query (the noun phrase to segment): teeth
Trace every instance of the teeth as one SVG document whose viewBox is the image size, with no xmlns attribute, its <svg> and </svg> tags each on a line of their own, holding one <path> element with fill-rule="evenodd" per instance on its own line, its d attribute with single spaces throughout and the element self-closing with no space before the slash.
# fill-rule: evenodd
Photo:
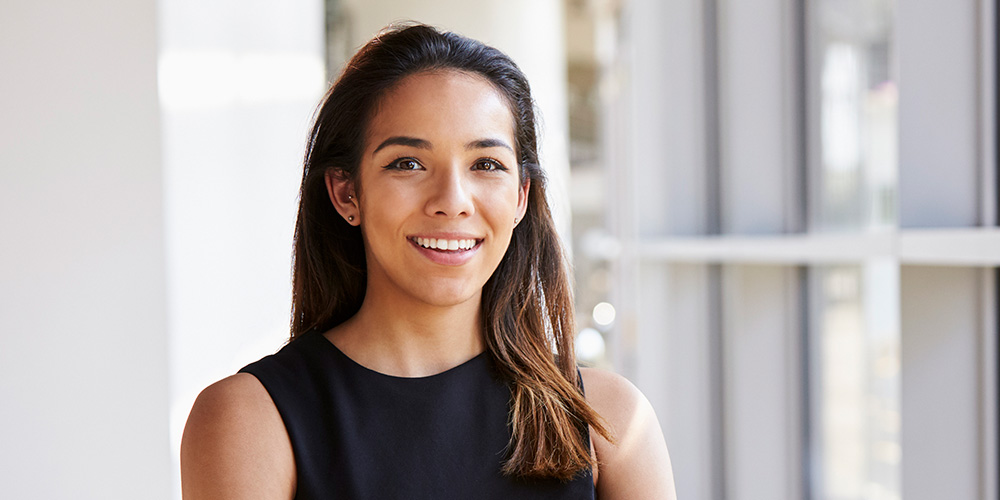
<svg viewBox="0 0 1000 500">
<path fill-rule="evenodd" d="M 461 249 L 465 250 L 473 248 L 476 244 L 476 239 L 471 239 L 449 240 L 444 239 L 424 238 L 418 237 L 414 239 L 417 243 L 419 245 L 425 248 L 431 249 L 455 251 Z"/>
</svg>

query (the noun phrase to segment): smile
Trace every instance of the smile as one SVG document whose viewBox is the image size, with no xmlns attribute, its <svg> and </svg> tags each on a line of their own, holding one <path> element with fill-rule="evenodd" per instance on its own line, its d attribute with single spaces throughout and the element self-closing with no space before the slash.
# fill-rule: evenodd
<svg viewBox="0 0 1000 500">
<path fill-rule="evenodd" d="M 441 239 L 417 237 L 412 237 L 411 240 L 422 248 L 440 251 L 460 251 L 469 250 L 477 246 L 481 243 L 482 239 Z"/>
</svg>

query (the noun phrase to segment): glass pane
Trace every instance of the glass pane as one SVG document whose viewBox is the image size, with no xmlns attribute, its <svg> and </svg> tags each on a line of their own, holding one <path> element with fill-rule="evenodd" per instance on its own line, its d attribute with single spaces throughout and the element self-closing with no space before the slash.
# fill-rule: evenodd
<svg viewBox="0 0 1000 500">
<path fill-rule="evenodd" d="M 811 156 L 819 160 L 818 171 L 814 177 L 816 200 L 813 204 L 812 227 L 817 230 L 890 227 L 896 224 L 897 126 L 897 92 L 892 34 L 893 0 L 814 0 L 810 23 L 815 29 L 811 37 L 812 54 L 810 83 L 815 89 L 810 95 L 819 96 L 813 108 L 817 116 L 811 118 L 811 127 L 818 127 L 818 133 L 810 134 L 818 139 L 818 153 Z"/>
<path fill-rule="evenodd" d="M 567 70 L 567 94 L 570 162 L 569 195 L 572 223 L 571 229 L 577 327 L 576 350 L 578 361 L 587 365 L 611 368 L 612 354 L 606 340 L 613 338 L 622 321 L 616 319 L 617 307 L 613 261 L 617 254 L 617 243 L 608 228 L 608 201 L 613 179 L 609 175 L 609 166 L 606 162 L 606 125 L 604 115 L 609 96 L 601 94 L 606 82 L 609 59 L 615 51 L 613 34 L 617 20 L 614 12 L 592 2 L 566 2 L 564 11 Z"/>
<path fill-rule="evenodd" d="M 878 260 L 862 266 L 825 267 L 814 270 L 813 279 L 816 296 L 816 320 L 812 344 L 812 435 L 814 491 L 812 497 L 819 500 L 900 500 L 900 391 L 898 263 Z"/>
</svg>

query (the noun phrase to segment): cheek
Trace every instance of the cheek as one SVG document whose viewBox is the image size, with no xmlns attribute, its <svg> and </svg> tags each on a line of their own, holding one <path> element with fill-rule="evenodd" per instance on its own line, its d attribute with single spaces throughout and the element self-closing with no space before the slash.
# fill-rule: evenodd
<svg viewBox="0 0 1000 500">
<path fill-rule="evenodd" d="M 487 187 L 483 190 L 486 196 L 489 200 L 490 206 L 496 211 L 516 211 L 519 197 L 519 190 L 517 184 L 513 182 L 507 182 L 502 185 L 492 185 Z"/>
<path fill-rule="evenodd" d="M 492 194 L 487 206 L 487 218 L 489 222 L 496 234 L 504 239 L 510 239 L 515 225 L 514 220 L 518 213 L 517 209 L 518 193 L 516 189 L 495 189 Z"/>
<path fill-rule="evenodd" d="M 367 221 L 374 222 L 394 221 L 413 208 L 418 202 L 418 196 L 404 185 L 389 183 L 372 183 L 371 187 L 366 187 L 360 208 Z"/>
</svg>

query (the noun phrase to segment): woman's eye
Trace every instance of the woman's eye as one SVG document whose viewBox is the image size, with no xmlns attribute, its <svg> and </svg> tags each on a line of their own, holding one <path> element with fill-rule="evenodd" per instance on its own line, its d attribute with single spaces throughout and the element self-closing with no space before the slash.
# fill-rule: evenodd
<svg viewBox="0 0 1000 500">
<path fill-rule="evenodd" d="M 386 168 L 388 169 L 406 171 L 418 170 L 422 168 L 421 164 L 415 160 L 411 158 L 401 158 L 390 163 Z"/>
<path fill-rule="evenodd" d="M 502 164 L 495 160 L 491 159 L 482 159 L 477 161 L 474 165 L 474 169 L 478 170 L 487 171 L 497 171 L 508 170 Z"/>
</svg>

